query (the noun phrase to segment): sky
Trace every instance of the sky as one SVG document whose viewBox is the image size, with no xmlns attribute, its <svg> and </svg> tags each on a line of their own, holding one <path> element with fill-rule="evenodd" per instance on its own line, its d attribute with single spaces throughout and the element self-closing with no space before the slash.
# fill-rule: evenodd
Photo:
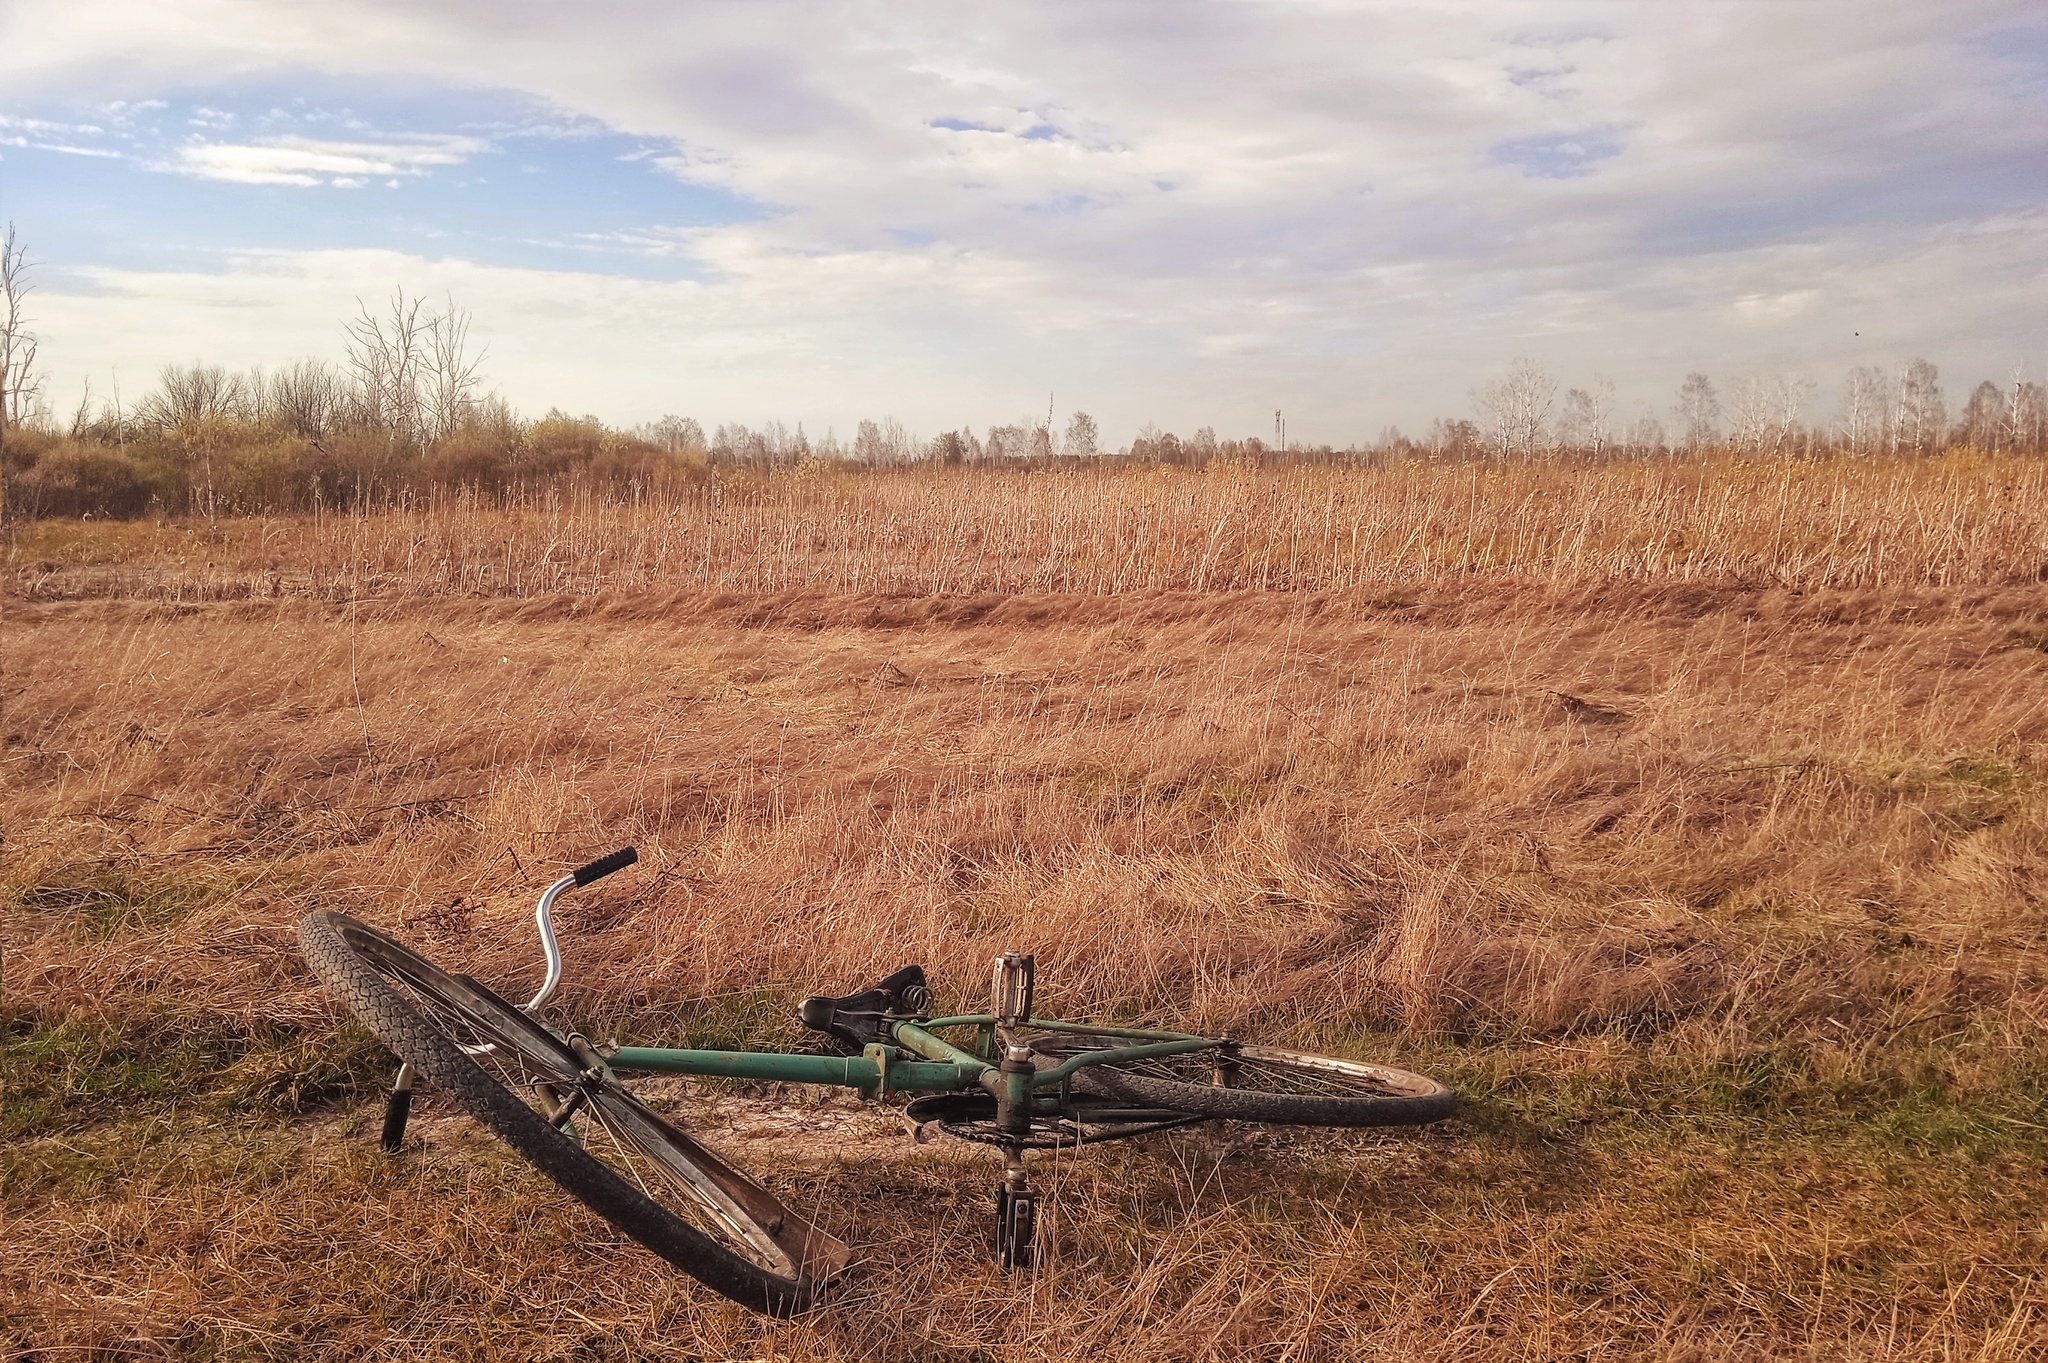
<svg viewBox="0 0 2048 1363">
<path fill-rule="evenodd" d="M 147 390 L 164 362 L 269 365 L 343 352 L 346 319 L 401 289 L 468 308 L 489 383 L 529 415 L 557 407 L 625 425 L 665 415 L 838 431 L 890 415 L 921 433 L 1090 411 L 1114 444 L 1143 427 L 1267 435 L 1284 409 L 1290 439 L 1345 444 L 1473 411 L 1476 390 L 1521 358 L 1568 384 L 1615 383 L 1618 420 L 1664 416 L 1684 375 L 1812 377 L 1824 420 L 1850 366 L 1934 359 L 1954 404 L 1979 379 L 2048 373 L 2048 18 L 2036 3 L 1981 0 L 1700 0 L 1654 3 L 1097 0 L 1041 4 L 532 3 L 514 0 L 0 0 L 0 207 L 37 264 L 30 309 L 56 406 Z"/>
</svg>

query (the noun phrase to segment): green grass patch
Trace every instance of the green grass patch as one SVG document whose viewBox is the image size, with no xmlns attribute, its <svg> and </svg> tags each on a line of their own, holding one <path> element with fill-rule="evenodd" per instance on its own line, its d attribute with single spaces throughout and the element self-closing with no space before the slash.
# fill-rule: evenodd
<svg viewBox="0 0 2048 1363">
<path fill-rule="evenodd" d="M 2020 647 L 2048 653 L 2048 627 L 2017 628 L 2008 636 L 2011 642 Z"/>
<path fill-rule="evenodd" d="M 1147 808 L 1188 812 L 1222 819 L 1256 804 L 1266 796 L 1266 783 L 1256 776 L 1230 771 L 1212 772 L 1163 781 L 1151 774 L 1113 765 L 1087 765 L 1068 774 L 1065 785 L 1074 802 L 1107 815 L 1132 816 Z"/>
<path fill-rule="evenodd" d="M 2019 778 L 2019 772 L 2013 765 L 1993 757 L 1970 757 L 1951 762 L 1944 770 L 1944 775 L 1950 780 L 1963 785 L 1994 791 L 2003 791 L 2013 786 Z"/>
<path fill-rule="evenodd" d="M 30 885 L 14 888 L 10 895 L 17 909 L 47 920 L 56 919 L 87 940 L 105 940 L 128 934 L 159 931 L 173 925 L 231 892 L 216 876 L 203 871 L 161 870 L 145 871 L 118 863 L 100 862 L 64 871 Z"/>
<path fill-rule="evenodd" d="M 95 1125 L 178 1108 L 283 1119 L 376 1091 L 396 1064 L 367 1031 L 352 1023 L 328 1032 L 266 1025 L 252 1033 L 225 1029 L 113 1021 L 73 1016 L 54 1022 L 13 1019 L 0 1054 L 0 1141 L 79 1130 Z"/>
</svg>

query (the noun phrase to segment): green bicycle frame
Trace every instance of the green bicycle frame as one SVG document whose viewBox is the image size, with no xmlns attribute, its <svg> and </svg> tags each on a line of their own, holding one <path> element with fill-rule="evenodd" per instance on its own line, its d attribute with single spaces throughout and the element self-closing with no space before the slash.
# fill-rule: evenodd
<svg viewBox="0 0 2048 1363">
<path fill-rule="evenodd" d="M 995 1018 L 985 1014 L 942 1018 L 923 1023 L 899 1020 L 889 1027 L 895 1045 L 869 1045 L 861 1055 L 844 1057 L 772 1052 L 724 1051 L 627 1046 L 604 1057 L 612 1070 L 843 1086 L 871 1099 L 885 1092 L 954 1092 L 979 1088 L 1015 1103 L 1046 1089 L 1063 1093 L 1073 1074 L 1084 1067 L 1191 1053 L 1224 1045 L 1220 1039 L 1181 1033 L 1105 1027 L 1033 1018 L 1028 1027 L 1118 1038 L 1133 1044 L 1089 1051 L 1032 1075 L 1002 1075 L 993 1059 Z M 965 1050 L 934 1034 L 934 1028 L 976 1027 L 977 1051 Z"/>
</svg>

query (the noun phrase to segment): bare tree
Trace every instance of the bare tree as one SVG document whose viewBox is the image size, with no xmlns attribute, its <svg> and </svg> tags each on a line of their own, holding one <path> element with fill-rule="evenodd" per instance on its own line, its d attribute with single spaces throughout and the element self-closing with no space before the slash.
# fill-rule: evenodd
<svg viewBox="0 0 2048 1363">
<path fill-rule="evenodd" d="M 1627 438 L 1629 449 L 1639 456 L 1646 457 L 1665 451 L 1667 435 L 1663 424 L 1655 415 L 1646 413 L 1638 418 L 1630 427 Z"/>
<path fill-rule="evenodd" d="M 245 380 L 221 366 L 195 363 L 188 365 L 166 364 L 159 372 L 159 390 L 145 398 L 136 411 L 138 420 L 161 431 L 171 431 L 215 419 L 247 415 L 248 398 Z"/>
<path fill-rule="evenodd" d="M 1065 430 L 1061 448 L 1064 454 L 1071 457 L 1092 457 L 1100 453 L 1098 425 L 1087 412 L 1077 410 L 1071 416 Z"/>
<path fill-rule="evenodd" d="M 429 363 L 429 316 L 423 316 L 423 301 L 406 299 L 402 288 L 390 300 L 388 316 L 375 316 L 359 298 L 359 317 L 346 324 L 348 363 L 354 377 L 359 420 L 368 425 L 384 428 L 403 439 L 416 439 L 421 435 L 423 371 Z"/>
<path fill-rule="evenodd" d="M 2016 368 L 2005 421 L 2005 427 L 2009 449 L 2039 454 L 2048 449 L 2048 388 L 2039 381 L 2024 381 Z"/>
<path fill-rule="evenodd" d="M 1697 453 L 1718 440 L 1720 435 L 1720 403 L 1710 378 L 1704 373 L 1695 371 L 1687 375 L 1680 387 L 1675 412 L 1682 430 L 1682 443 L 1688 452 Z"/>
<path fill-rule="evenodd" d="M 1614 400 L 1614 384 L 1609 380 L 1597 374 L 1587 388 L 1572 388 L 1565 394 L 1558 422 L 1558 442 L 1569 448 L 1583 451 L 1597 458 L 1603 454 L 1610 439 L 1609 430 Z"/>
<path fill-rule="evenodd" d="M 1010 425 L 994 426 L 989 429 L 984 444 L 988 460 L 1025 460 L 1038 452 L 1038 443 L 1046 432 L 1034 419 L 1026 418 Z"/>
<path fill-rule="evenodd" d="M 899 421 L 892 417 L 879 422 L 864 419 L 858 424 L 852 450 L 854 459 L 877 467 L 907 464 L 917 457 L 920 443 Z"/>
<path fill-rule="evenodd" d="M 650 442 L 659 445 L 667 454 L 702 453 L 707 449 L 707 441 L 701 425 L 695 419 L 668 414 L 645 428 L 644 435 Z"/>
<path fill-rule="evenodd" d="M 1853 454 L 1873 453 L 1883 442 L 1889 413 L 1892 405 L 1890 380 L 1884 371 L 1874 366 L 1862 366 L 1850 370 L 1845 386 L 1841 416 L 1838 425 L 1843 441 Z"/>
<path fill-rule="evenodd" d="M 475 412 L 476 392 L 483 380 L 479 370 L 485 353 L 471 354 L 468 346 L 472 315 L 448 296 L 446 310 L 428 317 L 426 328 L 425 414 L 428 440 L 441 440 L 470 422 Z"/>
<path fill-rule="evenodd" d="M 1728 439 L 1730 444 L 1743 453 L 1754 455 L 1762 453 L 1766 442 L 1771 406 L 1765 381 L 1754 377 L 1745 377 L 1734 381 L 1730 390 Z"/>
<path fill-rule="evenodd" d="M 885 462 L 893 466 L 908 463 L 915 458 L 919 443 L 915 435 L 894 417 L 886 417 L 880 424 L 881 439 Z"/>
<path fill-rule="evenodd" d="M 1947 434 L 1947 413 L 1936 366 L 1922 358 L 1916 358 L 1905 367 L 1900 380 L 1896 413 L 1894 444 L 1896 449 L 1917 453 L 1934 453 L 1940 449 Z"/>
<path fill-rule="evenodd" d="M 1486 448 L 1484 434 L 1475 423 L 1468 420 L 1437 418 L 1424 438 L 1425 445 L 1437 459 L 1448 461 L 1465 461 L 1481 455 Z"/>
<path fill-rule="evenodd" d="M 1771 453 L 1790 453 L 1803 432 L 1807 434 L 1810 454 L 1810 434 L 1803 421 L 1806 410 L 1818 389 L 1818 383 L 1807 375 L 1778 375 L 1770 385 L 1771 407 L 1769 414 L 1768 438 Z"/>
<path fill-rule="evenodd" d="M 853 449 L 855 460 L 873 466 L 879 466 L 885 461 L 886 453 L 879 424 L 870 419 L 863 419 L 858 423 Z"/>
<path fill-rule="evenodd" d="M 1816 386 L 1812 380 L 1802 375 L 1779 375 L 1768 378 L 1750 378 L 1738 381 L 1733 390 L 1731 441 L 1740 449 L 1758 456 L 1775 456 L 1790 453 L 1802 429 L 1801 418 Z"/>
<path fill-rule="evenodd" d="M 1977 385 L 1968 399 L 1959 421 L 1958 438 L 1966 445 L 1985 452 L 1996 453 L 2001 449 L 2003 420 L 2007 402 L 2006 397 L 1995 382 L 1987 380 Z"/>
<path fill-rule="evenodd" d="M 483 352 L 470 349 L 471 314 L 449 297 L 444 310 L 431 310 L 420 298 L 408 299 L 401 288 L 394 293 L 385 312 L 376 315 L 358 298 L 359 316 L 346 324 L 349 369 L 352 374 L 357 421 L 386 429 L 402 440 L 430 444 L 454 433 L 477 417 Z"/>
<path fill-rule="evenodd" d="M 1538 363 L 1525 358 L 1515 360 L 1504 375 L 1488 384 L 1477 399 L 1490 429 L 1491 443 L 1496 454 L 1501 458 L 1532 457 L 1545 448 L 1550 415 L 1557 389 L 1556 381 Z"/>
<path fill-rule="evenodd" d="M 265 402 L 269 418 L 293 434 L 313 438 L 325 436 L 344 406 L 345 384 L 342 376 L 327 362 L 315 358 L 296 362 L 272 376 L 265 389 Z"/>
<path fill-rule="evenodd" d="M 25 412 L 33 406 L 42 389 L 43 379 L 35 370 L 38 345 L 36 337 L 28 331 L 24 300 L 33 287 L 28 281 L 31 263 L 11 221 L 0 235 L 0 451 L 4 451 L 5 433 L 10 426 L 20 424 Z"/>
</svg>

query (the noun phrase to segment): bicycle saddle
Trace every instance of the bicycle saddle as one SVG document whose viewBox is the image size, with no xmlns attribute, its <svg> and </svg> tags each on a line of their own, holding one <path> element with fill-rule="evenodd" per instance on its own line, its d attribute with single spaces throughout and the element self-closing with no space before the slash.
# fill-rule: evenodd
<svg viewBox="0 0 2048 1363">
<path fill-rule="evenodd" d="M 803 999 L 798 1010 L 798 1018 L 805 1027 L 829 1034 L 859 1049 L 869 1044 L 890 1042 L 887 1024 L 893 1020 L 929 1020 L 931 995 L 922 966 L 909 964 L 867 989 L 844 997 L 813 996 Z"/>
</svg>

